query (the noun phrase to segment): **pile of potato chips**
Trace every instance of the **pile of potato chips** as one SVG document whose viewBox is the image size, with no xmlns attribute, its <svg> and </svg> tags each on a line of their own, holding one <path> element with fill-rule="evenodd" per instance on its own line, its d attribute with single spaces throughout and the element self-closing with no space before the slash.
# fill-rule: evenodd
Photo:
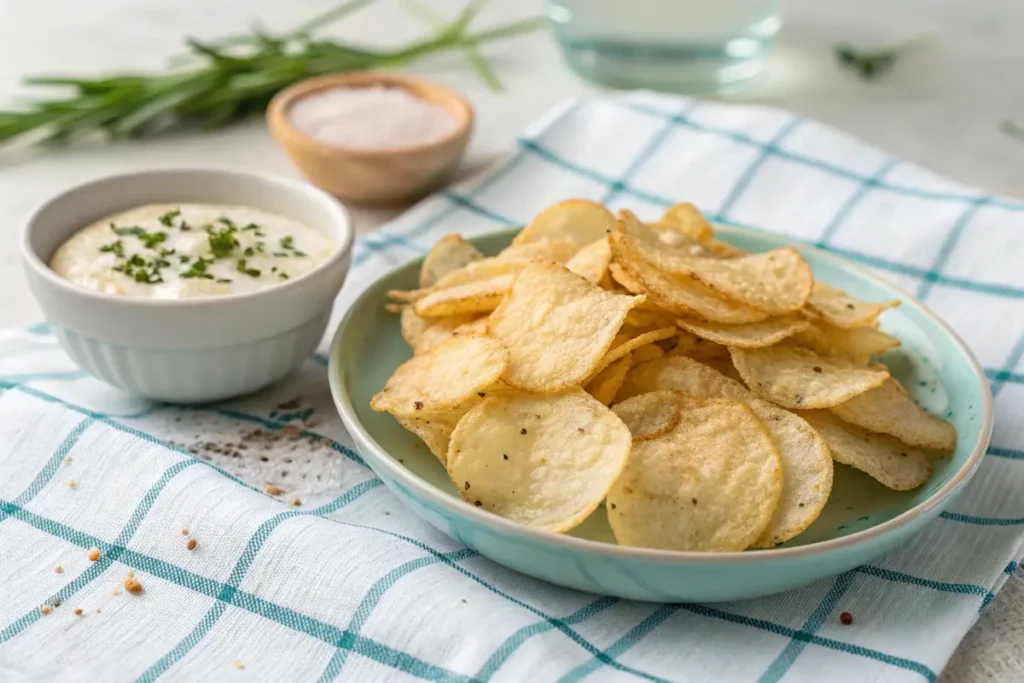
<svg viewBox="0 0 1024 683">
<path fill-rule="evenodd" d="M 610 525 L 620 544 L 673 550 L 726 551 L 773 547 L 798 535 L 816 519 L 832 492 L 833 461 L 862 470 L 888 488 L 904 491 L 922 485 L 931 475 L 930 459 L 956 448 L 954 427 L 922 410 L 874 357 L 900 343 L 878 328 L 879 315 L 899 302 L 862 302 L 813 279 L 810 267 L 791 247 L 751 255 L 715 239 L 712 227 L 692 204 L 673 205 L 655 224 L 645 224 L 627 210 L 615 217 L 599 203 L 572 199 L 545 209 L 498 256 L 486 257 L 456 234 L 443 237 L 423 261 L 419 290 L 388 292 L 414 356 L 397 370 L 370 405 L 391 414 L 435 453 L 466 502 L 523 524 L 556 532 L 572 530 L 604 503 Z"/>
</svg>

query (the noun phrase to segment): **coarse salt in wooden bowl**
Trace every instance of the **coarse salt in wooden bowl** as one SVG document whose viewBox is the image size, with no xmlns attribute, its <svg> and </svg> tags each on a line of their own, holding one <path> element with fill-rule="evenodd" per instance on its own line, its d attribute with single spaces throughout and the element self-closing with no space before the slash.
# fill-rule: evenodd
<svg viewBox="0 0 1024 683">
<path fill-rule="evenodd" d="M 342 200 L 366 204 L 399 204 L 419 198 L 438 186 L 460 161 L 472 131 L 474 116 L 472 107 L 464 98 L 446 87 L 413 77 L 395 74 L 368 72 L 346 72 L 304 80 L 278 93 L 267 108 L 267 122 L 272 135 L 295 165 L 312 183 Z M 427 136 L 426 142 L 411 142 L 407 125 L 430 122 L 402 120 L 402 113 L 390 106 L 383 117 L 362 117 L 350 110 L 338 110 L 339 122 L 334 122 L 332 134 L 338 139 L 324 142 L 325 134 L 300 129 L 293 117 L 293 108 L 302 99 L 314 95 L 321 96 L 341 89 L 399 89 L 446 112 L 451 118 L 440 135 Z M 426 112 L 420 114 L 437 114 L 436 108 Z M 390 135 L 398 144 L 387 143 Z"/>
</svg>

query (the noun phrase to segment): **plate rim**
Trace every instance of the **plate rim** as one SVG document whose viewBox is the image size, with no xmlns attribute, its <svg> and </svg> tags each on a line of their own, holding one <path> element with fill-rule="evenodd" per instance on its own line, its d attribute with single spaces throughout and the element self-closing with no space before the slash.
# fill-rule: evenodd
<svg viewBox="0 0 1024 683">
<path fill-rule="evenodd" d="M 960 336 L 920 300 L 850 260 L 805 243 L 784 236 L 726 225 L 715 225 L 716 233 L 749 236 L 774 242 L 781 248 L 790 247 L 853 273 L 912 305 L 951 339 L 955 348 L 962 354 L 981 388 L 982 398 L 982 427 L 977 441 L 964 463 L 945 484 L 922 502 L 888 520 L 845 536 L 794 547 L 761 549 L 741 552 L 707 552 L 666 550 L 625 546 L 532 528 L 472 506 L 441 491 L 398 463 L 365 429 L 356 415 L 350 398 L 341 381 L 340 369 L 341 339 L 356 310 L 381 281 L 423 259 L 424 255 L 398 264 L 369 283 L 352 302 L 334 330 L 328 356 L 328 378 L 333 401 L 346 428 L 356 441 L 362 440 L 369 448 L 372 460 L 392 478 L 446 512 L 497 532 L 520 537 L 556 548 L 587 552 L 612 558 L 674 564 L 741 564 L 810 557 L 860 546 L 903 529 L 936 508 L 948 503 L 953 495 L 971 478 L 980 465 L 990 441 L 994 422 L 993 399 L 990 386 L 976 357 Z M 472 242 L 517 233 L 520 229 L 513 227 L 480 233 L 465 238 Z"/>
</svg>

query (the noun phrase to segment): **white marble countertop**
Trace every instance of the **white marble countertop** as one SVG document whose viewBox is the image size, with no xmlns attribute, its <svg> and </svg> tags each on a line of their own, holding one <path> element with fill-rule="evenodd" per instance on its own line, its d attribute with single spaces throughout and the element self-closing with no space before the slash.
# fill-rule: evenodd
<svg viewBox="0 0 1024 683">
<path fill-rule="evenodd" d="M 1005 118 L 1024 122 L 1024 94 L 1017 77 L 1024 51 L 1018 28 L 1024 24 L 1024 4 L 1010 0 L 991 0 L 980 5 L 956 0 L 862 0 L 856 3 L 821 3 L 814 0 L 784 0 L 785 25 L 765 78 L 755 87 L 732 98 L 782 106 L 841 128 L 909 160 L 995 193 L 1023 196 L 1024 143 L 1007 138 L 998 128 Z M 211 3 L 198 0 L 95 0 L 59 3 L 0 1 L 0 103 L 9 103 L 22 76 L 39 73 L 92 74 L 108 70 L 162 67 L 167 57 L 179 53 L 182 36 L 213 37 L 242 31 L 256 18 L 273 30 L 288 28 L 332 5 L 331 0 L 220 0 Z M 0 328 L 38 320 L 39 311 L 27 292 L 18 264 L 15 235 L 30 210 L 58 190 L 98 176 L 144 168 L 202 164 L 230 165 L 296 175 L 258 120 L 219 132 L 177 135 L 148 142 L 99 145 L 37 155 L 0 155 Z M 412 69 L 461 90 L 477 104 L 478 127 L 466 164 L 467 171 L 486 163 L 509 146 L 514 135 L 558 99 L 595 90 L 564 68 L 554 43 L 545 32 L 490 47 L 487 52 L 505 85 L 504 93 L 490 93 L 457 55 L 433 59 Z M 1024 680 L 1024 582 L 1013 576 L 955 654 L 942 678 L 943 682 Z M 895 43 L 924 33 L 933 37 L 932 46 L 908 58 L 882 80 L 866 84 L 835 67 L 831 48 L 840 41 L 866 46 Z M 422 33 L 423 26 L 392 0 L 382 0 L 344 21 L 334 33 L 373 44 L 395 44 Z M 478 20 L 481 25 L 537 15 L 542 0 L 492 0 Z M 358 231 L 371 231 L 395 212 L 355 210 Z M 440 13 L 453 14 L 463 0 L 429 0 Z"/>
</svg>

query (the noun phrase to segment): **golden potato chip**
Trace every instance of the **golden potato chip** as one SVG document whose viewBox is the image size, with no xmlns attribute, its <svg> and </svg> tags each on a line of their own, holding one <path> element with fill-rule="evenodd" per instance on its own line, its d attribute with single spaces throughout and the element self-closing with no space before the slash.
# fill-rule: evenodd
<svg viewBox="0 0 1024 683">
<path fill-rule="evenodd" d="M 434 285 L 440 278 L 448 273 L 459 269 L 472 262 L 481 260 L 485 257 L 470 243 L 457 234 L 449 234 L 442 237 L 425 256 L 421 268 L 419 282 L 420 288 L 428 288 Z"/>
<path fill-rule="evenodd" d="M 565 263 L 566 267 L 571 271 L 583 277 L 594 284 L 598 284 L 606 273 L 612 257 L 610 245 L 608 239 L 604 237 L 582 248 Z"/>
<path fill-rule="evenodd" d="M 829 411 L 803 411 L 799 414 L 815 429 L 828 445 L 835 461 L 861 470 L 889 489 L 900 491 L 913 489 L 926 482 L 931 475 L 932 467 L 925 454 L 902 443 L 889 435 L 874 433 L 844 422 Z"/>
<path fill-rule="evenodd" d="M 620 388 L 631 365 L 632 357 L 631 353 L 627 353 L 608 365 L 595 375 L 585 386 L 585 391 L 606 406 L 611 404 Z"/>
<path fill-rule="evenodd" d="M 619 264 L 614 262 L 609 265 L 609 272 L 615 282 L 619 284 L 629 292 L 635 294 L 639 294 L 643 293 L 641 284 L 635 279 Z"/>
<path fill-rule="evenodd" d="M 665 352 L 661 347 L 656 344 L 650 344 L 637 348 L 633 353 L 633 363 L 635 364 L 645 362 L 664 356 Z"/>
<path fill-rule="evenodd" d="M 668 433 L 678 425 L 680 418 L 680 406 L 674 393 L 669 391 L 654 391 L 635 396 L 617 404 L 612 409 L 620 418 L 631 432 L 634 444 L 646 440 L 654 439 Z"/>
<path fill-rule="evenodd" d="M 703 242 L 712 238 L 714 234 L 711 225 L 693 203 L 678 203 L 666 209 L 658 222 L 652 227 L 667 229 L 681 234 L 691 239 Z"/>
<path fill-rule="evenodd" d="M 407 306 L 404 304 L 392 302 L 384 303 L 384 309 L 389 312 L 394 313 L 401 313 Z"/>
<path fill-rule="evenodd" d="M 678 395 L 680 421 L 671 431 L 659 437 L 635 443 L 625 467 L 607 495 L 608 518 L 616 539 L 624 545 L 683 551 L 740 551 L 754 543 L 767 526 L 781 495 L 783 485 L 779 455 L 765 427 L 747 406 L 738 402 L 704 399 Z"/>
<path fill-rule="evenodd" d="M 565 532 L 581 523 L 599 505 L 622 470 L 630 451 L 631 437 L 628 429 L 614 413 L 581 390 L 575 389 L 566 393 L 550 395 L 523 395 L 507 398 L 488 398 L 472 409 L 460 420 L 451 438 L 447 461 L 448 472 L 463 500 L 522 524 L 555 532 Z"/>
<path fill-rule="evenodd" d="M 415 349 L 425 332 L 431 325 L 432 321 L 421 317 L 417 315 L 411 306 L 403 306 L 400 315 L 400 325 L 403 338 L 411 348 Z"/>
<path fill-rule="evenodd" d="M 415 356 L 397 368 L 382 390 L 370 400 L 373 410 L 388 412 L 398 417 L 419 417 L 423 415 L 447 411 L 472 398 L 496 382 L 509 365 L 509 353 L 502 343 L 489 337 L 468 335 L 452 337 L 443 341 L 426 353 Z"/>
<path fill-rule="evenodd" d="M 408 431 L 415 435 L 426 445 L 433 455 L 439 459 L 442 464 L 446 462 L 448 446 L 453 428 L 438 420 L 396 417 L 395 419 Z"/>
<path fill-rule="evenodd" d="M 514 276 L 524 267 L 528 260 L 504 260 L 494 257 L 474 262 L 454 271 L 448 273 L 439 279 L 431 289 L 425 291 L 421 290 L 423 296 L 433 292 L 473 282 L 487 281 L 502 276 Z"/>
<path fill-rule="evenodd" d="M 615 229 L 615 218 L 602 204 L 588 200 L 565 200 L 549 207 L 536 216 L 531 223 L 513 239 L 513 244 L 518 245 L 536 241 L 543 238 L 572 242 L 581 247 L 603 238 Z"/>
<path fill-rule="evenodd" d="M 808 348 L 821 355 L 842 357 L 861 364 L 866 364 L 872 356 L 881 354 L 890 349 L 900 346 L 900 340 L 886 333 L 868 326 L 849 328 L 839 328 L 819 320 L 813 320 L 809 326 L 785 340 L 785 344 Z"/>
<path fill-rule="evenodd" d="M 519 275 L 509 296 L 498 310 L 491 316 L 488 332 L 507 346 L 510 354 L 510 363 L 503 379 L 511 386 L 532 391 L 553 392 L 580 385 L 595 369 L 610 347 L 629 310 L 638 303 L 639 297 L 608 293 L 555 263 L 530 263 Z"/>
<path fill-rule="evenodd" d="M 636 349 L 656 342 L 674 337 L 679 334 L 678 329 L 674 327 L 668 327 L 641 334 L 635 337 L 616 337 L 611 347 L 596 368 L 595 374 L 602 371 L 612 363 Z"/>
<path fill-rule="evenodd" d="M 634 242 L 627 236 L 615 233 L 611 239 L 613 253 L 617 263 L 625 273 L 631 284 L 648 296 L 650 300 L 662 308 L 678 315 L 734 324 L 754 322 L 766 319 L 770 314 L 727 299 L 717 294 L 714 290 L 693 278 L 666 273 L 642 257 L 634 248 Z M 613 277 L 619 278 L 612 269 Z"/>
<path fill-rule="evenodd" d="M 724 259 L 738 258 L 748 253 L 726 242 L 715 239 L 710 239 L 701 243 L 702 247 L 709 257 Z"/>
<path fill-rule="evenodd" d="M 490 279 L 472 282 L 434 291 L 415 302 L 413 306 L 416 314 L 422 317 L 439 317 L 465 313 L 486 313 L 496 309 L 512 286 L 514 275 L 502 275 Z"/>
<path fill-rule="evenodd" d="M 728 378 L 737 382 L 742 385 L 744 384 L 742 379 L 732 362 L 731 356 L 727 354 L 726 356 L 709 358 L 695 359 L 699 362 L 715 370 Z"/>
<path fill-rule="evenodd" d="M 685 358 L 666 358 L 632 367 L 618 397 L 634 396 L 620 406 L 648 395 L 651 391 L 666 390 L 676 391 L 691 396 L 739 401 L 746 404 L 766 427 L 779 453 L 783 479 L 783 488 L 780 500 L 764 532 L 753 545 L 759 548 L 771 547 L 794 537 L 806 529 L 819 515 L 826 503 L 832 489 L 833 473 L 832 459 L 826 444 L 804 420 L 792 413 L 756 397 L 738 382 L 701 363 Z M 632 422 L 620 413 L 629 428 Z"/>
<path fill-rule="evenodd" d="M 482 333 L 486 334 L 486 322 L 483 323 L 482 330 L 479 325 L 475 328 L 469 327 L 475 318 L 473 314 L 457 314 L 440 318 L 426 319 L 429 325 L 420 335 L 418 342 L 413 347 L 415 354 L 420 354 L 430 350 L 438 344 L 460 332 L 464 334 L 473 329 L 477 329 Z"/>
<path fill-rule="evenodd" d="M 956 447 L 956 431 L 952 425 L 922 409 L 906 392 L 896 380 L 890 378 L 879 387 L 859 395 L 842 404 L 829 409 L 845 422 L 853 424 L 869 431 L 890 434 L 907 445 L 943 451 L 953 451 Z"/>
<path fill-rule="evenodd" d="M 890 374 L 884 369 L 864 367 L 842 359 L 819 356 L 811 351 L 795 347 L 776 346 L 760 349 L 729 348 L 733 363 L 746 384 L 756 395 L 790 409 L 827 408 L 838 405 L 881 385 Z"/>
<path fill-rule="evenodd" d="M 544 238 L 524 244 L 514 244 L 501 251 L 494 259 L 502 261 L 552 260 L 561 264 L 565 264 L 579 251 L 580 246 L 573 242 L 562 240 L 554 240 Z"/>
<path fill-rule="evenodd" d="M 826 322 L 837 327 L 850 328 L 870 325 L 886 310 L 900 305 L 900 300 L 893 300 L 881 302 L 868 302 L 859 300 L 849 296 L 845 292 L 831 287 L 823 283 L 817 282 L 814 286 L 811 296 L 807 303 L 809 311 Z"/>
<path fill-rule="evenodd" d="M 729 353 L 727 347 L 714 342 L 691 335 L 693 339 L 685 343 L 681 341 L 677 346 L 670 351 L 668 355 L 679 356 L 685 356 L 703 362 L 716 359 L 729 359 Z"/>
<path fill-rule="evenodd" d="M 685 319 L 678 319 L 676 324 L 685 330 L 699 337 L 723 345 L 744 348 L 755 348 L 771 346 L 807 328 L 810 324 L 796 313 L 752 323 L 732 325 Z"/>
<path fill-rule="evenodd" d="M 658 311 L 642 308 L 638 307 L 631 310 L 627 316 L 626 324 L 636 328 L 658 329 L 673 326 L 676 316 L 664 311 Z"/>
</svg>

